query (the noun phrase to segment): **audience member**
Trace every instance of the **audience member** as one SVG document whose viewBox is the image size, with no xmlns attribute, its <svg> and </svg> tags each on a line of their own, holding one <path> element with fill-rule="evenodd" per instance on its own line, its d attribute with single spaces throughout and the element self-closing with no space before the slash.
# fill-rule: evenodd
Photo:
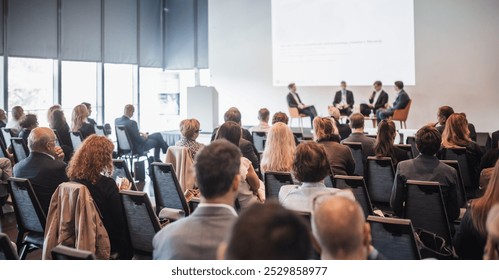
<svg viewBox="0 0 499 280">
<path fill-rule="evenodd" d="M 259 201 L 263 201 L 264 197 L 264 188 L 249 160 L 245 157 L 241 157 L 240 164 L 240 181 L 238 191 L 239 191 L 238 198 L 241 209 L 246 209 L 252 204 Z M 235 122 L 228 121 L 218 128 L 216 139 L 224 139 L 236 145 L 241 141 L 241 127 Z"/>
<path fill-rule="evenodd" d="M 88 112 L 88 116 L 89 116 L 87 119 L 88 123 L 89 123 L 94 126 L 97 125 L 96 121 L 94 119 L 90 118 L 90 117 L 92 113 L 92 108 L 90 103 L 86 102 L 82 102 L 82 106 L 83 105 L 87 108 Z"/>
<path fill-rule="evenodd" d="M 0 128 L 6 127 L 7 122 L 7 118 L 6 113 L 3 109 L 0 109 Z"/>
<path fill-rule="evenodd" d="M 314 140 L 324 147 L 330 166 L 334 175 L 353 175 L 355 170 L 355 163 L 353 156 L 349 147 L 340 144 L 340 140 L 333 122 L 330 118 L 317 117 L 314 121 Z"/>
<path fill-rule="evenodd" d="M 263 108 L 258 111 L 258 116 L 259 124 L 249 129 L 249 132 L 268 132 L 270 129 L 269 121 L 270 113 L 268 109 L 267 108 Z"/>
<path fill-rule="evenodd" d="M 281 122 L 287 125 L 288 125 L 289 120 L 288 116 L 285 113 L 281 112 L 276 112 L 273 116 L 272 121 L 272 125 L 277 124 L 275 123 Z"/>
<path fill-rule="evenodd" d="M 334 121 L 341 139 L 345 139 L 353 132 L 348 124 L 348 119 L 346 124 L 344 124 L 340 123 L 340 111 L 335 107 L 329 106 L 328 109 L 329 113 L 331 117 Z"/>
<path fill-rule="evenodd" d="M 11 110 L 12 119 L 7 123 L 5 127 L 11 129 L 13 135 L 16 137 L 22 128 L 20 125 L 20 122 L 24 116 L 24 111 L 22 107 L 20 106 L 14 106 Z"/>
<path fill-rule="evenodd" d="M 95 134 L 95 130 L 94 126 L 89 123 L 88 122 L 88 111 L 86 107 L 84 105 L 80 104 L 80 105 L 75 106 L 72 112 L 72 122 L 71 131 L 74 132 L 80 132 L 81 135 L 83 139 L 85 139 L 89 136 L 93 134 Z"/>
<path fill-rule="evenodd" d="M 308 259 L 311 249 L 311 238 L 307 227 L 302 218 L 278 204 L 278 203 L 270 203 L 253 205 L 246 211 L 241 214 L 234 225 L 231 232 L 225 252 L 221 257 L 230 260 L 304 260 Z"/>
<path fill-rule="evenodd" d="M 27 143 L 28 137 L 30 133 L 34 128 L 38 127 L 38 123 L 37 116 L 33 114 L 27 114 L 20 122 L 20 126 L 22 127 L 21 131 L 19 133 L 19 137 L 23 139 L 24 143 L 28 144 Z"/>
<path fill-rule="evenodd" d="M 174 145 L 188 148 L 189 152 L 194 160 L 196 154 L 204 145 L 197 142 L 196 139 L 198 138 L 200 131 L 200 122 L 196 119 L 186 119 L 181 121 L 179 127 L 182 138 Z"/>
<path fill-rule="evenodd" d="M 51 129 L 43 127 L 39 127 L 32 130 L 28 138 L 28 146 L 30 153 L 28 157 L 15 165 L 13 171 L 15 177 L 29 179 L 43 210 L 47 214 L 52 194 L 61 183 L 69 181 L 66 174 L 66 164 L 62 161 L 64 154 L 61 148 L 55 145 L 56 137 L 54 133 Z"/>
<path fill-rule="evenodd" d="M 435 155 L 440 150 L 441 137 L 440 133 L 432 126 L 424 126 L 416 132 L 416 146 L 421 153 L 415 159 L 403 161 L 398 164 L 392 191 L 390 202 L 392 210 L 400 217 L 404 217 L 404 207 L 406 200 L 405 182 L 408 180 L 429 181 L 439 182 L 441 186 L 444 203 L 446 207 L 446 211 L 450 222 L 459 217 L 460 207 L 457 197 L 457 191 L 459 187 L 457 173 L 455 169 L 441 162 Z"/>
<path fill-rule="evenodd" d="M 306 142 L 301 144 L 297 147 L 293 163 L 293 172 L 296 179 L 303 183 L 300 185 L 286 185 L 281 187 L 279 194 L 279 200 L 282 205 L 288 209 L 296 211 L 307 212 L 312 212 L 313 198 L 319 194 L 328 193 L 336 193 L 347 196 L 353 199 L 353 194 L 349 191 L 345 191 L 334 188 L 328 188 L 324 185 L 323 181 L 325 177 L 330 175 L 330 165 L 328 161 L 326 153 L 323 146 L 314 142 Z"/>
<path fill-rule="evenodd" d="M 489 182 L 492 175 L 495 164 L 499 159 L 499 149 L 495 148 L 490 150 L 482 157 L 480 165 L 480 172 L 479 185 L 481 190 L 483 190 L 487 187 Z"/>
<path fill-rule="evenodd" d="M 397 96 L 391 108 L 387 108 L 385 109 L 381 108 L 377 110 L 377 119 L 378 123 L 382 120 L 386 119 L 392 116 L 394 111 L 400 109 L 405 109 L 408 104 L 410 100 L 409 96 L 408 95 L 404 90 L 404 85 L 402 81 L 397 81 L 393 84 L 395 84 L 395 91 L 397 92 Z"/>
<path fill-rule="evenodd" d="M 442 134 L 445 128 L 445 125 L 447 120 L 454 112 L 453 108 L 449 106 L 443 106 L 438 108 L 437 115 L 437 122 L 435 125 L 438 131 Z M 474 142 L 477 139 L 476 132 L 474 125 L 468 122 L 469 136 Z"/>
<path fill-rule="evenodd" d="M 67 162 L 69 161 L 71 157 L 73 152 L 73 148 L 71 139 L 70 134 L 70 129 L 65 117 L 63 110 L 55 110 L 51 116 L 51 121 L 49 124 L 50 128 L 52 128 L 57 135 L 60 145 L 65 155 L 64 161 Z"/>
<path fill-rule="evenodd" d="M 238 188 L 240 180 L 240 163 L 242 155 L 238 147 L 225 140 L 217 140 L 199 151 L 196 156 L 195 171 L 197 179 L 197 185 L 202 196 L 201 202 L 195 211 L 189 216 L 179 220 L 165 227 L 154 236 L 153 243 L 154 250 L 153 259 L 190 259 L 194 260 L 211 259 L 216 259 L 217 249 L 221 242 L 229 236 L 231 228 L 237 217 L 237 213 L 234 209 L 234 202 L 238 194 Z"/>
<path fill-rule="evenodd" d="M 53 105 L 48 109 L 47 114 L 47 120 L 49 124 L 52 122 L 52 116 L 54 112 L 58 110 L 62 110 L 62 106 L 59 104 L 55 104 Z"/>
<path fill-rule="evenodd" d="M 160 133 L 155 133 L 151 134 L 139 132 L 137 122 L 131 119 L 133 117 L 135 109 L 133 105 L 129 104 L 124 107 L 124 114 L 122 117 L 115 119 L 115 126 L 120 126 L 118 125 L 124 126 L 132 145 L 134 150 L 133 152 L 137 154 L 143 154 L 144 152 L 154 148 L 154 160 L 161 163 L 160 155 L 160 151 L 166 153 L 168 146 L 163 137 Z"/>
<path fill-rule="evenodd" d="M 374 151 L 375 139 L 367 136 L 364 133 L 364 116 L 359 113 L 355 113 L 350 116 L 350 125 L 352 129 L 352 133 L 346 138 L 341 141 L 344 142 L 357 142 L 362 144 L 362 150 L 365 161 L 368 156 L 374 156 Z"/>
<path fill-rule="evenodd" d="M 303 114 L 308 116 L 310 117 L 311 125 L 313 125 L 313 120 L 317 115 L 316 108 L 312 105 L 305 105 L 301 100 L 297 92 L 296 93 L 297 88 L 295 83 L 289 83 L 288 88 L 289 92 L 286 99 L 287 99 L 287 103 L 289 108 L 297 108 L 299 114 Z"/>
<path fill-rule="evenodd" d="M 127 258 L 129 254 L 126 230 L 125 217 L 122 208 L 121 200 L 119 192 L 120 189 L 128 189 L 130 184 L 125 178 L 119 187 L 111 177 L 113 170 L 112 154 L 114 149 L 113 143 L 105 136 L 91 135 L 86 139 L 75 153 L 69 163 L 67 173 L 70 180 L 85 185 L 89 191 L 94 201 L 102 216 L 102 221 L 107 231 L 110 240 L 112 253 L 119 253 L 120 258 Z"/>
<path fill-rule="evenodd" d="M 495 204 L 489 212 L 486 223 L 486 227 L 488 235 L 486 245 L 484 251 L 484 260 L 499 260 L 499 204 Z"/>
<path fill-rule="evenodd" d="M 378 124 L 378 132 L 374 147 L 374 153 L 376 157 L 391 157 L 394 167 L 400 162 L 409 159 L 408 154 L 403 150 L 399 148 L 394 146 L 394 142 L 396 135 L 396 130 L 395 123 L 390 120 L 384 120 Z"/>
<path fill-rule="evenodd" d="M 458 255 L 461 259 L 482 259 L 484 255 L 484 248 L 486 244 L 487 234 L 487 230 L 486 226 L 487 216 L 493 205 L 499 203 L 499 163 L 496 163 L 495 165 L 493 174 L 483 196 L 479 198 L 472 200 L 469 208 L 464 215 L 461 221 L 459 229 L 456 233 L 453 242 L 455 248 Z"/>
<path fill-rule="evenodd" d="M 278 122 L 271 127 L 268 133 L 264 149 L 261 160 L 261 172 L 264 173 L 269 171 L 280 172 L 292 172 L 293 160 L 296 147 L 294 136 L 290 128 L 285 123 Z"/>
<path fill-rule="evenodd" d="M 352 113 L 353 106 L 355 102 L 354 101 L 354 97 L 352 91 L 346 89 L 347 85 L 345 81 L 341 81 L 340 88 L 341 86 L 341 90 L 336 92 L 335 95 L 333 102 L 333 106 L 337 108 L 341 114 L 341 115 L 348 116 Z"/>
<path fill-rule="evenodd" d="M 382 82 L 380 81 L 375 81 L 373 85 L 374 89 L 369 99 L 369 104 L 360 104 L 360 113 L 364 116 L 370 116 L 371 112 L 375 114 L 376 114 L 378 109 L 380 109 L 385 108 L 388 103 L 389 97 L 387 93 L 382 89 Z M 378 96 L 375 103 L 373 105 L 374 99 L 375 101 L 376 96 Z"/>
</svg>

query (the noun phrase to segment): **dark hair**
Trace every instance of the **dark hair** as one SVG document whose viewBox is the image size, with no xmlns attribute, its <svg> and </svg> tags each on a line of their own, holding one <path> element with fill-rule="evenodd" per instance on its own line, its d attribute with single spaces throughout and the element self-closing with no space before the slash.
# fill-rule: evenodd
<svg viewBox="0 0 499 280">
<path fill-rule="evenodd" d="M 295 84 L 296 83 L 291 83 L 288 85 L 288 89 L 291 90 L 293 86 L 294 88 Z"/>
<path fill-rule="evenodd" d="M 61 110 L 56 110 L 52 113 L 50 126 L 52 129 L 56 129 L 58 130 L 60 129 L 67 124 L 67 122 L 63 111 Z"/>
<path fill-rule="evenodd" d="M 303 182 L 318 182 L 324 179 L 328 175 L 330 174 L 331 170 L 330 164 L 327 157 L 324 147 L 320 144 L 313 142 L 307 142 L 299 144 L 297 148 L 295 154 L 293 165 L 293 171 L 295 176 L 298 181 Z"/>
<path fill-rule="evenodd" d="M 364 128 L 364 117 L 362 114 L 358 113 L 355 113 L 350 116 L 350 124 L 351 128 L 356 129 Z"/>
<path fill-rule="evenodd" d="M 239 174 L 240 162 L 242 156 L 238 147 L 231 143 L 225 140 L 217 140 L 200 150 L 196 155 L 196 159 L 194 165 L 197 182 L 197 185 L 203 197 L 210 199 L 220 197 L 224 195 L 229 191 L 235 176 Z"/>
<path fill-rule="evenodd" d="M 379 81 L 375 81 L 373 85 L 382 86 L 382 82 L 378 80 Z"/>
<path fill-rule="evenodd" d="M 224 120 L 225 122 L 230 121 L 240 124 L 241 122 L 241 114 L 239 110 L 235 107 L 231 107 L 225 112 L 224 116 Z"/>
<path fill-rule="evenodd" d="M 229 239 L 225 259 L 248 260 L 260 260 L 264 259 L 273 260 L 283 260 L 287 259 L 302 260 L 308 259 L 311 248 L 311 238 L 307 227 L 302 218 L 275 202 L 263 204 L 254 204 L 240 215 L 233 227 L 231 235 Z"/>
<path fill-rule="evenodd" d="M 270 112 L 269 111 L 267 108 L 261 108 L 258 112 L 258 116 L 259 120 L 264 121 L 266 121 L 266 123 L 269 119 Z"/>
<path fill-rule="evenodd" d="M 86 106 L 88 110 L 89 109 L 91 108 L 91 104 L 87 102 L 82 102 L 81 104 Z"/>
<path fill-rule="evenodd" d="M 278 122 L 281 122 L 287 125 L 289 120 L 287 115 L 285 113 L 281 112 L 278 112 L 274 114 L 272 120 L 272 124 L 274 124 Z"/>
<path fill-rule="evenodd" d="M 19 124 L 22 128 L 29 128 L 37 125 L 38 123 L 37 116 L 33 114 L 26 114 L 21 120 Z"/>
<path fill-rule="evenodd" d="M 394 83 L 397 88 L 401 90 L 404 88 L 404 83 L 401 81 L 395 81 L 395 83 Z"/>
<path fill-rule="evenodd" d="M 416 146 L 421 153 L 425 155 L 435 155 L 439 150 L 441 145 L 442 139 L 440 132 L 433 126 L 426 125 L 419 129 L 416 134 Z"/>
<path fill-rule="evenodd" d="M 454 114 L 454 111 L 452 107 L 448 106 L 443 106 L 438 108 L 438 115 L 446 118 L 447 120 L 450 116 L 450 115 Z"/>
<path fill-rule="evenodd" d="M 481 160 L 480 166 L 480 170 L 488 168 L 494 167 L 496 163 L 499 159 L 499 148 L 494 148 L 485 153 Z"/>
<path fill-rule="evenodd" d="M 341 84 L 345 84 L 346 86 L 346 80 L 345 82 L 344 80 L 339 83 Z"/>
<path fill-rule="evenodd" d="M 389 120 L 382 120 L 378 125 L 378 132 L 375 143 L 374 148 L 375 155 L 378 157 L 391 157 L 395 165 L 396 163 L 396 159 L 394 153 L 394 146 L 393 144 L 396 133 L 396 129 L 394 121 Z"/>
<path fill-rule="evenodd" d="M 239 144 L 241 137 L 242 133 L 241 128 L 237 123 L 231 121 L 227 121 L 219 127 L 215 139 L 225 139 L 237 146 L 239 146 Z"/>
</svg>

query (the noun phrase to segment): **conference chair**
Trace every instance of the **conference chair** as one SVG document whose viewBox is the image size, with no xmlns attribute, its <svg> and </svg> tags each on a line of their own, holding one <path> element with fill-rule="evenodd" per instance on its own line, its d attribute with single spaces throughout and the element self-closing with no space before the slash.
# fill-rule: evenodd
<svg viewBox="0 0 499 280">
<path fill-rule="evenodd" d="M 312 260 L 320 260 L 320 254 L 321 250 L 320 246 L 317 241 L 314 237 L 312 231 L 312 216 L 311 212 L 297 211 L 293 210 L 292 212 L 302 220 L 306 226 L 309 233 L 310 238 L 312 247 L 309 253 L 309 259 Z"/>
<path fill-rule="evenodd" d="M 308 116 L 304 114 L 300 114 L 298 108 L 294 107 L 288 107 L 290 120 L 289 121 L 289 126 L 291 127 L 293 120 L 294 119 L 298 119 L 298 124 L 301 132 L 303 135 L 303 120 L 302 118 L 308 117 Z"/>
<path fill-rule="evenodd" d="M 16 242 L 18 252 L 21 260 L 26 258 L 28 253 L 37 249 L 42 249 L 44 242 L 44 233 L 46 221 L 46 215 L 42 209 L 29 180 L 12 177 L 8 179 L 9 183 L 9 191 L 11 195 L 12 202 L 17 222 L 18 234 Z"/>
<path fill-rule="evenodd" d="M 371 227 L 371 241 L 373 246 L 388 260 L 420 260 L 421 256 L 416 241 L 416 235 L 410 219 L 389 218 L 374 216 L 368 216 L 367 221 Z"/>
<path fill-rule="evenodd" d="M 190 210 L 177 178 L 172 164 L 168 163 L 152 163 L 152 169 L 154 174 L 153 179 L 154 196 L 156 203 L 156 214 L 161 218 L 167 218 L 173 221 L 186 217 L 190 214 Z"/>
<path fill-rule="evenodd" d="M 364 154 L 362 148 L 362 143 L 358 142 L 344 142 L 341 144 L 348 146 L 350 149 L 355 162 L 355 169 L 354 174 L 358 176 L 364 176 L 365 164 L 365 159 Z"/>
<path fill-rule="evenodd" d="M 476 142 L 480 147 L 482 151 L 484 154 L 489 150 L 491 149 L 492 143 L 491 144 L 492 140 L 490 134 L 487 132 L 477 132 L 476 135 L 477 138 Z"/>
<path fill-rule="evenodd" d="M 8 148 L 10 146 L 11 142 L 11 138 L 13 137 L 12 132 L 12 130 L 8 128 L 1 128 L 1 134 L 0 134 L 2 138 L 1 138 L 6 148 Z"/>
<path fill-rule="evenodd" d="M 252 132 L 252 136 L 254 144 L 258 152 L 258 153 L 262 153 L 264 151 L 267 134 L 268 133 L 262 132 Z"/>
<path fill-rule="evenodd" d="M 407 154 L 409 159 L 413 159 L 414 157 L 412 145 L 408 144 L 395 144 L 394 146 L 399 148 L 400 149 L 404 150 Z"/>
<path fill-rule="evenodd" d="M 419 156 L 420 153 L 418 149 L 417 148 L 415 141 L 415 136 L 407 136 L 406 140 L 406 144 L 411 145 L 413 157 L 414 158 L 418 156 Z"/>
<path fill-rule="evenodd" d="M 374 205 L 385 211 L 390 209 L 389 205 L 395 176 L 395 173 L 391 157 L 367 157 L 367 186 L 370 197 Z"/>
<path fill-rule="evenodd" d="M 458 181 L 457 192 L 457 197 L 459 205 L 462 209 L 467 207 L 467 197 L 463 179 L 461 169 L 457 160 L 440 160 L 441 162 L 446 164 L 452 167 L 456 170 L 457 174 Z"/>
<path fill-rule="evenodd" d="M 9 158 L 9 155 L 7 151 L 6 147 L 2 141 L 0 141 L 0 158 Z"/>
<path fill-rule="evenodd" d="M 280 188 L 285 185 L 290 185 L 294 184 L 293 179 L 291 173 L 285 172 L 270 172 L 270 171 L 264 173 L 264 181 L 266 197 L 266 200 L 270 200 L 272 198 L 278 198 L 279 194 Z"/>
<path fill-rule="evenodd" d="M 92 252 L 84 250 L 80 250 L 62 245 L 58 245 L 51 250 L 52 259 L 55 260 L 95 260 L 96 258 L 94 254 Z"/>
<path fill-rule="evenodd" d="M 127 131 L 126 132 L 125 126 L 121 125 L 116 125 L 115 129 L 117 141 L 117 156 L 129 162 L 130 170 L 133 170 L 134 165 L 133 164 L 135 158 L 137 161 L 142 157 L 147 156 L 147 151 L 141 154 L 137 153 L 134 148 Z M 135 173 L 135 178 L 137 175 Z"/>
<path fill-rule="evenodd" d="M 403 128 L 407 129 L 407 127 L 406 122 L 408 118 L 409 112 L 412 102 L 410 99 L 405 108 L 401 109 L 398 109 L 393 111 L 393 115 L 391 118 L 391 120 L 395 121 L 399 121 L 400 123 L 401 128 Z"/>
<path fill-rule="evenodd" d="M 112 176 L 112 177 L 115 181 L 118 176 L 124 178 L 128 179 L 130 183 L 130 189 L 136 191 L 138 190 L 134 179 L 129 171 L 125 161 L 123 160 L 117 159 L 113 159 L 113 163 L 114 169 Z"/>
<path fill-rule="evenodd" d="M 17 253 L 16 250 L 12 244 L 12 243 L 6 234 L 0 232 L 0 261 L 5 260 L 18 260 L 19 258 Z"/>
<path fill-rule="evenodd" d="M 478 180 L 476 179 L 478 174 L 475 174 L 474 167 L 469 165 L 468 159 L 466 153 L 466 148 L 462 147 L 457 147 L 453 148 L 445 148 L 441 150 L 442 155 L 442 159 L 447 160 L 457 160 L 462 174 L 463 181 L 466 191 L 470 198 L 474 198 L 476 192 L 478 188 Z"/>
<path fill-rule="evenodd" d="M 83 141 L 83 140 L 82 136 L 80 132 L 70 132 L 70 138 L 72 143 L 73 149 L 76 153 L 76 151 L 81 145 Z"/>
<path fill-rule="evenodd" d="M 127 228 L 130 242 L 134 252 L 134 259 L 152 259 L 153 248 L 152 243 L 153 237 L 161 228 L 160 222 L 154 211 L 148 196 L 145 192 L 131 191 L 125 190 L 120 192 L 120 195 L 126 220 Z"/>
<path fill-rule="evenodd" d="M 103 136 L 107 136 L 105 132 L 104 126 L 100 125 L 95 125 L 94 128 L 96 135 Z"/>
<path fill-rule="evenodd" d="M 347 189 L 352 191 L 356 200 L 361 206 L 366 218 L 370 215 L 374 215 L 373 209 L 367 188 L 364 180 L 362 176 L 351 176 L 337 175 L 334 176 L 335 188 L 342 189 Z"/>
<path fill-rule="evenodd" d="M 29 156 L 29 151 L 23 139 L 18 137 L 12 137 L 11 139 L 11 143 L 15 162 L 17 163 L 21 161 Z"/>
</svg>

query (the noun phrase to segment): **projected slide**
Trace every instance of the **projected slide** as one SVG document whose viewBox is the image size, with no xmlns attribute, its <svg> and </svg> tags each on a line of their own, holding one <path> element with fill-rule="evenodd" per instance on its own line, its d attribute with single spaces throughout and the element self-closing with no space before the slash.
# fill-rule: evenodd
<svg viewBox="0 0 499 280">
<path fill-rule="evenodd" d="M 272 0 L 272 36 L 273 58 L 273 82 L 275 86 L 286 85 L 290 82 L 295 82 L 299 85 L 320 86 L 338 85 L 342 79 L 351 85 L 372 85 L 376 79 L 390 85 L 396 80 L 401 80 L 408 85 L 415 85 L 414 18 L 413 0 Z"/>
</svg>

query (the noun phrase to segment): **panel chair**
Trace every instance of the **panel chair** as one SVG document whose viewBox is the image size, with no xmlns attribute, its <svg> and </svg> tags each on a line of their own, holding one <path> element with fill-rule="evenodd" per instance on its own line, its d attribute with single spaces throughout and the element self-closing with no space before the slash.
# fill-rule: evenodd
<svg viewBox="0 0 499 280">
<path fill-rule="evenodd" d="M 421 256 L 416 242 L 416 238 L 414 229 L 412 225 L 411 220 L 407 219 L 389 218 L 374 216 L 368 216 L 367 219 L 371 227 L 371 232 L 372 244 L 387 260 L 420 260 Z"/>
<path fill-rule="evenodd" d="M 403 128 L 407 129 L 406 121 L 407 121 L 410 109 L 412 102 L 410 99 L 405 108 L 401 109 L 398 109 L 393 111 L 393 115 L 391 118 L 392 121 L 399 121 L 400 123 L 401 128 Z"/>
<path fill-rule="evenodd" d="M 94 254 L 92 252 L 84 250 L 81 250 L 69 247 L 62 245 L 58 245 L 51 250 L 52 259 L 55 260 L 95 260 L 96 258 Z"/>
<path fill-rule="evenodd" d="M 29 156 L 29 151 L 23 139 L 18 137 L 12 137 L 11 139 L 11 143 L 15 162 L 17 163 L 21 161 Z"/>
<path fill-rule="evenodd" d="M 358 142 L 344 142 L 341 144 L 348 146 L 350 149 L 355 162 L 355 169 L 354 174 L 358 176 L 364 176 L 365 166 L 365 159 L 364 154 L 362 148 L 362 143 Z"/>
<path fill-rule="evenodd" d="M 70 136 L 72 147 L 73 145 L 73 150 L 76 151 L 81 145 L 83 141 L 83 138 L 80 132 L 70 132 Z"/>
<path fill-rule="evenodd" d="M 5 260 L 18 260 L 19 258 L 15 248 L 12 244 L 12 243 L 6 234 L 0 232 L 0 261 Z"/>
<path fill-rule="evenodd" d="M 32 186 L 29 180 L 12 177 L 8 179 L 9 183 L 9 191 L 11 195 L 14 210 L 17 222 L 18 234 L 16 243 L 20 258 L 21 259 L 25 259 L 28 253 L 32 251 L 43 247 L 44 239 L 44 232 L 46 221 L 46 215 L 43 211 L 41 206 L 35 194 Z"/>
<path fill-rule="evenodd" d="M 458 182 L 457 197 L 459 204 L 461 208 L 466 208 L 467 206 L 467 197 L 461 170 L 458 161 L 454 160 L 440 160 L 441 162 L 446 164 L 454 168 L 457 172 Z"/>
<path fill-rule="evenodd" d="M 334 176 L 335 188 L 342 189 L 348 189 L 352 191 L 356 200 L 361 206 L 366 218 L 370 215 L 374 215 L 373 209 L 367 188 L 364 180 L 362 176 L 351 176 L 337 175 Z"/>
<path fill-rule="evenodd" d="M 470 198 L 475 198 L 475 194 L 478 188 L 478 181 L 475 177 L 479 174 L 475 174 L 472 170 L 473 167 L 469 165 L 466 153 L 466 148 L 462 147 L 456 147 L 454 148 L 446 148 L 442 149 L 442 159 L 447 160 L 457 160 L 460 168 L 465 189 L 467 193 Z"/>
<path fill-rule="evenodd" d="M 94 125 L 94 128 L 96 135 L 103 136 L 107 136 L 105 132 L 104 126 L 100 125 Z"/>
<path fill-rule="evenodd" d="M 264 151 L 267 134 L 266 132 L 252 132 L 252 136 L 254 144 L 258 152 L 258 153 L 262 153 Z"/>
<path fill-rule="evenodd" d="M 293 120 L 294 119 L 298 119 L 298 124 L 301 132 L 303 135 L 303 118 L 308 117 L 308 116 L 304 114 L 300 114 L 298 108 L 294 107 L 288 107 L 289 113 L 289 119 L 290 117 L 289 124 L 290 128 Z"/>
<path fill-rule="evenodd" d="M 400 149 L 404 150 L 407 154 L 409 159 L 413 159 L 414 157 L 412 145 L 408 144 L 395 144 L 394 146 L 399 148 Z"/>
<path fill-rule="evenodd" d="M 389 206 L 395 175 L 395 173 L 392 161 L 390 157 L 367 157 L 367 186 L 369 194 L 373 204 L 378 207 L 384 211 L 390 210 Z"/>
<path fill-rule="evenodd" d="M 152 163 L 152 169 L 154 174 L 153 179 L 154 196 L 156 203 L 156 214 L 161 218 L 167 218 L 171 220 L 177 220 L 181 218 L 186 217 L 190 214 L 190 209 L 187 203 L 179 183 L 172 164 L 166 163 Z"/>
<path fill-rule="evenodd" d="M 130 184 L 130 189 L 134 191 L 138 190 L 134 179 L 129 171 L 129 170 L 125 161 L 120 159 L 113 159 L 113 164 L 114 168 L 113 172 L 112 177 L 115 181 L 118 176 L 124 178 L 128 179 L 131 185 Z"/>
<path fill-rule="evenodd" d="M 11 144 L 11 138 L 13 137 L 11 129 L 7 128 L 1 128 L 1 138 L 6 148 L 8 148 Z"/>
<path fill-rule="evenodd" d="M 266 196 L 266 200 L 268 200 L 272 198 L 278 198 L 279 194 L 280 188 L 285 185 L 290 185 L 294 184 L 293 179 L 291 173 L 283 172 L 265 172 L 264 175 L 264 180 Z"/>
<path fill-rule="evenodd" d="M 139 160 L 141 156 L 142 157 L 147 155 L 147 151 L 141 154 L 139 154 L 135 151 L 131 140 L 126 130 L 125 126 L 121 125 L 116 125 L 115 129 L 117 141 L 117 147 L 118 157 L 119 157 L 129 162 L 130 170 L 133 170 L 134 165 L 133 164 L 135 159 Z"/>
<path fill-rule="evenodd" d="M 152 244 L 153 236 L 162 228 L 159 221 L 154 211 L 148 196 L 145 192 L 131 191 L 125 190 L 120 192 L 120 195 L 123 207 L 123 211 L 125 215 L 129 238 L 134 251 L 134 259 L 152 259 L 153 248 Z"/>
</svg>

